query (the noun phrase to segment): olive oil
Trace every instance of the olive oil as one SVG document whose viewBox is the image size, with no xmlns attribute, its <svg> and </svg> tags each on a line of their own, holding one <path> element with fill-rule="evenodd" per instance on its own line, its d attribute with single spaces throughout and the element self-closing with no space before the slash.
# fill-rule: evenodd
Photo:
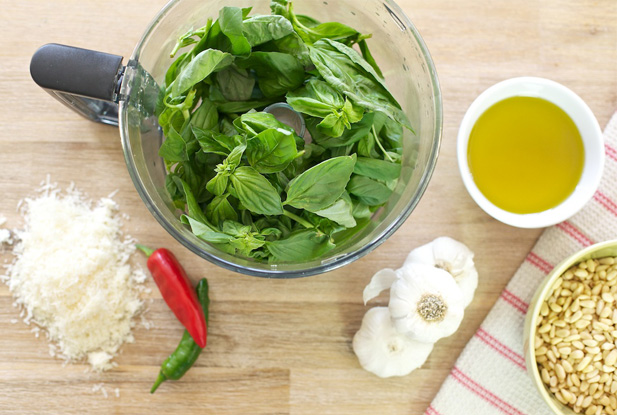
<svg viewBox="0 0 617 415">
<path fill-rule="evenodd" d="M 478 118 L 471 132 L 468 144 L 468 162 L 473 179 L 479 189 L 486 198 L 499 208 L 513 213 L 522 214 L 541 212 L 559 205 L 563 201 L 573 192 L 582 174 L 585 154 L 581 135 L 571 118 L 558 106 L 546 100 L 533 97 L 518 96 L 508 98 L 493 105 Z"/>
</svg>

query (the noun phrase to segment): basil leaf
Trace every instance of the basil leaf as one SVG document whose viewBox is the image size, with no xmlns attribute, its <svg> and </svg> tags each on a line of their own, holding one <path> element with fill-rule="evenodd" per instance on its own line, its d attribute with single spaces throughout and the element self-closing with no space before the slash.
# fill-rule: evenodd
<svg viewBox="0 0 617 415">
<path fill-rule="evenodd" d="M 402 143 L 403 135 L 403 130 L 401 126 L 395 122 L 388 118 L 387 118 L 384 123 L 382 128 L 379 133 L 379 135 L 384 141 L 384 145 L 388 148 L 402 153 L 403 141 Z"/>
<path fill-rule="evenodd" d="M 226 116 L 220 117 L 219 125 L 219 129 L 222 134 L 229 136 L 234 136 L 238 134 L 238 132 L 233 125 L 232 120 L 231 122 L 227 115 Z"/>
<path fill-rule="evenodd" d="M 346 128 L 350 128 L 351 126 L 345 114 L 340 112 L 330 114 L 323 119 L 317 126 L 318 129 L 321 133 L 334 138 L 340 137 L 344 132 Z"/>
<path fill-rule="evenodd" d="M 246 149 L 246 144 L 243 143 L 235 147 L 230 153 L 228 157 L 224 160 L 223 164 L 226 169 L 231 172 L 240 164 L 241 160 L 243 154 Z"/>
<path fill-rule="evenodd" d="M 224 194 L 227 190 L 229 176 L 236 168 L 240 163 L 243 154 L 246 148 L 246 144 L 242 144 L 235 147 L 221 164 L 217 165 L 215 170 L 217 173 L 206 185 L 206 189 L 211 193 L 218 196 Z"/>
<path fill-rule="evenodd" d="M 266 244 L 265 240 L 260 239 L 250 234 L 240 238 L 234 239 L 230 241 L 230 245 L 237 249 L 238 252 L 242 255 L 249 256 L 253 256 L 253 251 L 260 248 Z"/>
<path fill-rule="evenodd" d="M 398 104 L 394 98 L 388 90 L 382 77 L 377 74 L 373 68 L 357 51 L 350 47 L 340 42 L 333 41 L 329 39 L 324 39 L 324 42 L 329 45 L 332 49 L 330 50 L 336 50 L 341 53 L 345 55 L 354 63 L 359 66 L 376 82 L 383 87 L 383 89 L 387 92 L 394 104 L 395 104 L 400 108 Z"/>
<path fill-rule="evenodd" d="M 279 261 L 288 262 L 306 261 L 320 257 L 335 247 L 330 241 L 328 235 L 311 229 L 293 232 L 284 239 L 280 239 L 276 241 L 266 242 L 266 246 L 275 259 Z"/>
<path fill-rule="evenodd" d="M 188 161 L 180 163 L 176 166 L 176 172 L 180 178 L 188 184 L 194 195 L 197 202 L 200 203 L 205 202 L 211 198 L 205 188 L 205 185 L 208 179 L 204 171 L 203 166 L 199 163 L 197 155 L 195 155 L 190 157 Z"/>
<path fill-rule="evenodd" d="M 247 56 L 251 53 L 251 46 L 243 33 L 243 10 L 237 7 L 223 7 L 219 12 L 219 17 L 218 21 L 222 32 L 229 40 L 231 43 L 231 51 L 232 55 Z"/>
<path fill-rule="evenodd" d="M 347 129 L 351 128 L 351 124 L 360 121 L 363 117 L 364 109 L 353 105 L 347 98 L 344 102 L 343 108 L 339 111 L 334 111 L 326 116 L 317 126 L 318 131 L 327 136 L 335 138 L 340 137 L 345 131 Z M 338 140 L 342 146 L 352 143 L 348 140 Z M 352 138 L 355 142 L 356 135 Z"/>
<path fill-rule="evenodd" d="M 181 184 L 180 187 L 176 181 L 181 178 L 177 174 L 173 173 L 169 173 L 165 178 L 165 187 L 175 206 L 181 209 L 185 206 L 184 195 L 181 189 Z"/>
<path fill-rule="evenodd" d="M 325 82 L 312 78 L 302 87 L 294 91 L 287 93 L 286 98 L 288 104 L 296 111 L 309 115 L 323 118 L 331 115 L 333 111 L 341 110 L 345 103 L 345 99 L 340 93 Z"/>
<path fill-rule="evenodd" d="M 289 18 L 289 13 L 287 9 L 288 7 L 289 1 L 287 0 L 271 0 L 270 5 L 271 13 L 274 15 L 281 15 L 287 18 Z"/>
<path fill-rule="evenodd" d="M 188 161 L 190 156 L 199 150 L 199 144 L 194 138 L 192 132 L 188 127 L 183 129 L 181 135 L 170 125 L 168 127 L 167 136 L 159 149 L 158 154 L 168 163 Z"/>
<path fill-rule="evenodd" d="M 294 16 L 291 17 L 294 24 L 294 27 L 299 35 L 305 42 L 314 43 L 325 38 L 335 40 L 342 40 L 359 34 L 355 29 L 338 22 L 326 22 L 312 27 L 308 27 L 304 25 Z"/>
<path fill-rule="evenodd" d="M 347 98 L 343 107 L 343 111 L 347 117 L 350 123 L 355 123 L 359 121 L 363 118 L 365 112 L 363 108 L 359 106 L 355 105 Z"/>
<path fill-rule="evenodd" d="M 277 101 L 274 99 L 263 99 L 261 100 L 243 101 L 239 101 L 233 102 L 233 101 L 222 103 L 217 103 L 217 108 L 220 112 L 228 114 L 234 114 L 263 108 Z"/>
<path fill-rule="evenodd" d="M 259 172 L 265 174 L 279 172 L 283 170 L 293 161 L 297 154 L 296 142 L 293 133 L 283 129 L 268 129 L 263 131 L 253 138 L 247 141 L 247 157 L 249 164 Z"/>
<path fill-rule="evenodd" d="M 303 25 L 311 28 L 319 25 L 321 22 L 309 16 L 300 14 L 295 14 L 296 19 Z"/>
<path fill-rule="evenodd" d="M 354 101 L 357 105 L 362 106 L 370 110 L 383 112 L 391 118 L 407 128 L 411 130 L 409 121 L 397 102 L 393 97 L 368 63 L 354 50 L 338 42 L 324 39 L 317 42 L 309 48 L 311 59 L 322 77 L 333 87 Z M 358 64 L 363 60 L 364 64 Z M 371 68 L 370 72 L 365 68 Z M 348 56 L 353 55 L 353 59 Z M 346 53 L 341 52 L 343 49 Z"/>
<path fill-rule="evenodd" d="M 305 75 L 304 68 L 300 62 L 293 56 L 285 53 L 275 52 L 253 52 L 250 57 L 238 63 L 239 67 L 253 69 L 257 75 L 259 87 L 265 97 L 277 97 L 297 88 L 303 83 Z"/>
<path fill-rule="evenodd" d="M 198 108 L 192 115 L 190 121 L 191 126 L 206 130 L 211 130 L 218 131 L 218 125 L 219 119 L 217 110 L 215 105 L 211 101 L 206 98 L 202 98 L 202 103 Z"/>
<path fill-rule="evenodd" d="M 223 194 L 212 199 L 206 208 L 206 214 L 209 220 L 215 225 L 221 225 L 224 221 L 229 220 L 238 221 L 238 216 L 236 212 L 231 205 L 228 200 L 228 194 Z"/>
<path fill-rule="evenodd" d="M 352 228 L 345 229 L 336 233 L 331 236 L 332 243 L 338 246 L 350 240 L 354 237 L 357 237 L 371 222 L 371 220 L 367 218 L 362 218 L 357 220 L 357 225 Z"/>
<path fill-rule="evenodd" d="M 392 191 L 386 185 L 364 176 L 354 175 L 349 181 L 347 187 L 347 191 L 359 200 L 364 203 L 371 206 L 380 205 L 386 202 L 390 198 Z"/>
<path fill-rule="evenodd" d="M 241 204 L 253 213 L 268 215 L 281 215 L 283 212 L 281 201 L 279 194 L 269 181 L 252 167 L 238 167 L 231 176 L 232 185 Z"/>
<path fill-rule="evenodd" d="M 227 191 L 227 187 L 229 182 L 229 172 L 218 172 L 214 177 L 207 182 L 206 187 L 207 191 L 217 196 L 223 195 Z"/>
<path fill-rule="evenodd" d="M 380 156 L 375 149 L 375 141 L 373 135 L 370 133 L 358 141 L 357 150 L 358 155 L 365 157 L 372 158 L 377 158 Z"/>
<path fill-rule="evenodd" d="M 195 136 L 200 145 L 201 149 L 206 153 L 211 153 L 221 155 L 227 157 L 230 151 L 229 149 L 220 143 L 216 136 L 229 137 L 224 135 L 216 133 L 210 130 L 205 130 L 194 126 L 192 129 Z"/>
<path fill-rule="evenodd" d="M 383 75 L 380 69 L 370 51 L 367 43 L 365 39 L 363 39 L 357 43 L 359 47 L 362 55 L 366 62 L 370 64 L 373 69 L 378 76 L 383 79 Z"/>
<path fill-rule="evenodd" d="M 402 165 L 382 160 L 363 157 L 358 157 L 354 169 L 354 173 L 363 176 L 378 180 L 388 181 L 397 179 L 400 175 Z"/>
<path fill-rule="evenodd" d="M 250 75 L 245 69 L 241 69 L 234 65 L 232 65 L 224 69 L 216 74 L 216 84 L 224 98 L 228 101 L 245 101 L 250 99 L 252 94 L 255 83 L 255 78 Z"/>
<path fill-rule="evenodd" d="M 187 205 L 189 215 L 199 221 L 206 223 L 207 221 L 206 217 L 203 212 L 201 208 L 197 202 L 190 188 L 186 182 L 180 179 L 185 198 Z"/>
<path fill-rule="evenodd" d="M 283 14 L 292 22 L 294 29 L 303 40 L 308 43 L 313 43 L 323 38 L 338 39 L 345 39 L 349 37 L 358 36 L 359 34 L 355 29 L 338 22 L 331 22 L 316 24 L 316 20 L 305 17 L 307 16 L 302 17 L 303 22 L 308 20 L 308 26 L 303 24 L 293 11 L 293 4 L 289 2 L 276 7 L 276 12 Z M 284 8 L 287 10 L 282 10 Z"/>
<path fill-rule="evenodd" d="M 309 54 L 309 50 L 307 46 L 297 34 L 294 32 L 284 37 L 267 43 L 261 47 L 261 50 L 266 51 L 275 51 L 290 54 L 300 61 L 301 64 L 305 67 L 312 65 Z"/>
<path fill-rule="evenodd" d="M 235 238 L 230 241 L 230 245 L 234 247 L 241 255 L 251 256 L 252 251 L 260 248 L 265 245 L 265 237 L 256 232 L 252 232 L 250 226 L 246 226 L 234 221 L 228 221 L 223 222 L 223 230 L 225 233 L 233 235 Z"/>
<path fill-rule="evenodd" d="M 269 236 L 273 237 L 269 240 L 275 240 L 281 237 L 282 236 L 282 232 L 280 229 L 276 228 L 265 228 L 259 233 L 264 236 Z"/>
<path fill-rule="evenodd" d="M 235 221 L 228 220 L 223 223 L 222 231 L 227 234 L 231 235 L 235 237 L 242 237 L 246 235 L 251 231 L 251 227 L 242 224 Z"/>
<path fill-rule="evenodd" d="M 289 184 L 287 190 L 287 198 L 284 204 L 292 206 L 299 209 L 305 209 L 311 211 L 317 211 L 326 208 L 335 202 L 342 194 L 348 182 L 354 167 L 356 159 L 356 155 L 350 156 L 337 157 L 326 160 L 307 170 L 292 180 Z"/>
<path fill-rule="evenodd" d="M 234 58 L 231 54 L 214 49 L 207 49 L 196 56 L 185 66 L 184 66 L 172 85 L 172 97 L 178 97 L 194 85 L 206 78 L 212 73 L 219 71 L 232 64 Z"/>
<path fill-rule="evenodd" d="M 258 16 L 254 16 L 243 21 L 243 34 L 251 46 L 255 46 L 274 40 L 280 39 L 294 32 L 291 22 L 282 16 L 276 15 L 262 15 Z"/>
<path fill-rule="evenodd" d="M 180 134 L 171 126 L 168 132 L 167 131 L 166 137 L 158 151 L 159 156 L 160 156 L 168 162 L 180 162 L 188 160 L 188 157 L 186 143 Z"/>
<path fill-rule="evenodd" d="M 318 127 L 320 120 L 313 118 L 308 118 L 305 120 L 306 126 L 310 133 L 313 140 L 321 146 L 325 148 L 341 147 L 356 143 L 368 135 L 373 124 L 375 113 L 369 112 L 370 113 L 365 113 L 361 121 L 350 125 L 352 126 L 349 129 L 343 132 L 340 137 L 332 137 L 324 134 Z"/>
<path fill-rule="evenodd" d="M 324 209 L 313 212 L 316 214 L 331 220 L 347 228 L 352 228 L 357 225 L 352 212 L 353 206 L 350 197 L 345 191 L 340 198 L 331 205 Z"/>
<path fill-rule="evenodd" d="M 234 125 L 237 130 L 242 131 L 246 134 L 249 139 L 256 136 L 262 132 L 270 129 L 286 131 L 293 135 L 294 130 L 290 127 L 277 120 L 272 114 L 263 112 L 253 112 L 244 114 L 234 120 Z"/>
<path fill-rule="evenodd" d="M 359 219 L 366 219 L 371 217 L 373 213 L 370 209 L 370 207 L 362 202 L 358 202 L 354 201 L 353 203 L 353 207 L 352 212 L 354 218 Z"/>
<path fill-rule="evenodd" d="M 181 219 L 183 223 L 190 225 L 192 233 L 194 234 L 199 238 L 208 242 L 218 244 L 222 244 L 229 243 L 233 238 L 233 237 L 224 233 L 215 230 L 209 226 L 186 215 L 183 215 Z"/>
</svg>

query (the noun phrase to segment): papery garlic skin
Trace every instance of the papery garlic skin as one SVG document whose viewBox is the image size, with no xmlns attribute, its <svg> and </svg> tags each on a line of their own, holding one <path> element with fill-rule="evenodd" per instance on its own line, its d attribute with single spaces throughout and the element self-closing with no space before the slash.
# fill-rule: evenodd
<svg viewBox="0 0 617 415">
<path fill-rule="evenodd" d="M 380 377 L 404 376 L 422 365 L 427 359 L 433 348 L 433 344 L 421 343 L 413 340 L 397 331 L 393 325 L 388 307 L 375 307 L 367 311 L 363 319 L 361 327 L 353 339 L 353 349 L 358 358 L 361 365 L 364 369 Z"/>
<path fill-rule="evenodd" d="M 370 282 L 365 288 L 363 292 L 363 299 L 365 306 L 367 302 L 376 297 L 383 291 L 390 288 L 392 284 L 398 277 L 397 272 L 389 268 L 385 268 L 375 273 Z"/>
<path fill-rule="evenodd" d="M 411 263 L 396 271 L 400 275 L 391 286 L 390 295 L 389 309 L 395 329 L 399 332 L 419 342 L 433 343 L 442 338 L 453 334 L 458 328 L 464 316 L 464 300 L 462 292 L 452 276 L 448 272 L 430 265 L 418 263 Z"/>
<path fill-rule="evenodd" d="M 451 238 L 445 236 L 439 237 L 429 243 L 412 250 L 406 259 L 403 268 L 412 263 L 420 263 L 433 266 L 447 271 L 452 275 L 459 286 L 463 294 L 465 308 L 469 305 L 473 299 L 478 283 L 478 274 L 473 260 L 474 254 L 466 245 Z"/>
</svg>

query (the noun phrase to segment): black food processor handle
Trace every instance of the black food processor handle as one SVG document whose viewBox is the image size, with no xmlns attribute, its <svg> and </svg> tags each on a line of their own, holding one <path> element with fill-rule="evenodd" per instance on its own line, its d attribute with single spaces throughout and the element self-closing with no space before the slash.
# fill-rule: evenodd
<svg viewBox="0 0 617 415">
<path fill-rule="evenodd" d="M 118 126 L 118 106 L 119 92 L 124 72 L 124 67 L 120 56 L 58 44 L 47 44 L 38 49 L 31 59 L 30 68 L 31 75 L 34 81 L 61 102 L 78 113 L 90 120 L 111 125 Z"/>
</svg>

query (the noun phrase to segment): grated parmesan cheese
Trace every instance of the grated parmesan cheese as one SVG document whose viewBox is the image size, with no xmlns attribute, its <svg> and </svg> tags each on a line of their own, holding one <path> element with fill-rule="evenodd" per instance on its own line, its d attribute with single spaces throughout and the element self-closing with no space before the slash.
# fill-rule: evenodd
<svg viewBox="0 0 617 415">
<path fill-rule="evenodd" d="M 11 234 L 9 230 L 7 229 L 0 229 L 0 246 L 5 243 L 10 245 L 12 243 Z"/>
<path fill-rule="evenodd" d="M 43 195 L 35 199 L 25 199 L 22 204 L 25 226 L 23 231 L 15 230 L 16 242 L 13 252 L 16 257 L 14 263 L 8 267 L 6 281 L 27 324 L 33 322 L 45 329 L 48 339 L 56 345 L 50 346 L 50 354 L 61 357 L 68 361 L 86 360 L 95 371 L 108 370 L 116 365 L 111 361 L 123 343 L 135 341 L 131 332 L 135 324 L 133 318 L 144 308 L 138 292 L 143 290 L 144 273 L 140 270 L 132 270 L 128 260 L 135 250 L 133 239 L 121 239 L 121 228 L 117 204 L 109 198 L 102 198 L 94 208 L 72 185 L 63 195 L 48 179 L 42 188 Z M 38 328 L 34 332 L 38 337 Z"/>
</svg>

